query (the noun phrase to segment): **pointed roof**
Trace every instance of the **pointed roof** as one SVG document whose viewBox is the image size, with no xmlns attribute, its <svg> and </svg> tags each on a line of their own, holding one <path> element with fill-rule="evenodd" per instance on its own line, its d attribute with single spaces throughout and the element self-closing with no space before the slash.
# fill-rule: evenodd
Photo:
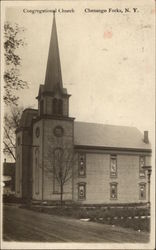
<svg viewBox="0 0 156 250">
<path fill-rule="evenodd" d="M 93 123 L 81 122 L 77 122 L 77 120 L 74 124 L 74 142 L 75 146 L 81 146 L 98 147 L 121 148 L 127 149 L 127 148 L 131 149 L 150 150 L 151 148 L 151 144 L 149 143 L 145 143 L 143 140 L 143 135 L 137 128 L 133 127 L 124 126 L 110 125 Z"/>
<path fill-rule="evenodd" d="M 59 53 L 58 41 L 57 34 L 56 23 L 55 18 L 55 14 L 54 12 L 53 18 L 53 22 L 51 36 L 50 41 L 48 58 L 46 72 L 45 81 L 45 85 L 44 90 L 46 91 L 50 91 L 55 92 L 56 90 L 60 90 L 62 93 L 63 91 L 62 76 L 61 71 L 61 67 Z"/>
</svg>

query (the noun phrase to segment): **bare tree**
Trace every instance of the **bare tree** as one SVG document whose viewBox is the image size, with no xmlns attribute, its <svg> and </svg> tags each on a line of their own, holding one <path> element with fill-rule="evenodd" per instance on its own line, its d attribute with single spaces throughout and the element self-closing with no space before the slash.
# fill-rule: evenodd
<svg viewBox="0 0 156 250">
<path fill-rule="evenodd" d="M 16 139 L 15 132 L 19 125 L 20 120 L 23 110 L 23 108 L 21 107 L 12 107 L 9 113 L 6 113 L 4 116 L 4 133 L 3 138 L 4 150 L 3 148 L 4 154 L 5 154 L 15 160 L 16 160 L 15 150 L 16 146 Z"/>
<path fill-rule="evenodd" d="M 58 185 L 59 189 L 58 194 L 60 194 L 60 203 L 62 206 L 63 202 L 64 186 L 72 179 L 74 172 L 74 167 L 76 160 L 76 159 L 73 148 L 65 147 L 66 146 L 62 147 L 50 148 L 49 152 L 49 156 L 50 156 L 52 160 L 50 165 L 46 170 L 52 173 L 53 178 L 53 182 Z"/>
</svg>

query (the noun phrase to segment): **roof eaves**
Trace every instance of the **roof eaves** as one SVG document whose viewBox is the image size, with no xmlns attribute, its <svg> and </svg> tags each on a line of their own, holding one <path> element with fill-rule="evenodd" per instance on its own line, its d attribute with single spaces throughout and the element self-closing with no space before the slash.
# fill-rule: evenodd
<svg viewBox="0 0 156 250">
<path fill-rule="evenodd" d="M 143 152 L 152 153 L 152 149 L 148 148 L 135 148 L 117 147 L 99 146 L 83 145 L 79 145 L 75 144 L 74 147 L 76 149 L 83 149 L 90 150 L 88 149 L 101 150 L 109 151 L 113 150 L 120 151 L 137 152 Z"/>
</svg>

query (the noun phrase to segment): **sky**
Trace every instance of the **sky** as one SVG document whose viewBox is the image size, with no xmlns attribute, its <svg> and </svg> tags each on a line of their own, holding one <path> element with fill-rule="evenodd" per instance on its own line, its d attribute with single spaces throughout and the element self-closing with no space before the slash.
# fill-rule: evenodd
<svg viewBox="0 0 156 250">
<path fill-rule="evenodd" d="M 91 122 L 109 124 L 132 126 L 136 127 L 142 131 L 148 130 L 151 138 L 154 132 L 155 95 L 154 76 L 155 72 L 154 41 L 154 23 L 155 13 L 153 1 L 126 1 L 113 1 L 44 1 L 40 2 L 36 1 L 20 2 L 17 1 L 8 3 L 4 11 L 6 20 L 12 23 L 17 23 L 25 28 L 24 36 L 27 45 L 19 50 L 22 59 L 21 74 L 21 78 L 29 82 L 29 89 L 18 92 L 20 99 L 20 105 L 26 107 L 31 106 L 37 109 L 37 101 L 35 97 L 38 95 L 39 85 L 44 83 L 46 67 L 53 16 L 49 10 L 56 9 L 56 21 L 59 45 L 63 84 L 71 95 L 70 100 L 70 116 L 75 117 L 77 121 Z M 39 10 L 47 10 L 43 13 L 36 12 Z M 89 10 L 99 10 L 102 12 L 92 12 Z M 130 12 L 125 12 L 125 8 L 129 8 Z M 37 10 L 33 15 L 32 10 Z M 67 10 L 72 12 L 61 12 Z M 137 8 L 135 13 L 133 8 Z"/>
</svg>

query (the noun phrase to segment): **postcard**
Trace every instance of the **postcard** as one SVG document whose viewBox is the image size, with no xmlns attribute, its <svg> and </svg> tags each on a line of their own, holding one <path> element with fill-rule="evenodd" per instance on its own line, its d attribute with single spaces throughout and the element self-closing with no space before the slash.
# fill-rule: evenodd
<svg viewBox="0 0 156 250">
<path fill-rule="evenodd" d="M 1 249 L 154 249 L 155 211 L 155 146 L 154 142 L 155 128 L 155 17 L 156 12 L 154 0 L 140 0 L 81 1 L 37 1 L 2 1 L 2 40 L 1 53 L 2 57 L 1 80 L 1 144 L 2 222 Z"/>
</svg>

